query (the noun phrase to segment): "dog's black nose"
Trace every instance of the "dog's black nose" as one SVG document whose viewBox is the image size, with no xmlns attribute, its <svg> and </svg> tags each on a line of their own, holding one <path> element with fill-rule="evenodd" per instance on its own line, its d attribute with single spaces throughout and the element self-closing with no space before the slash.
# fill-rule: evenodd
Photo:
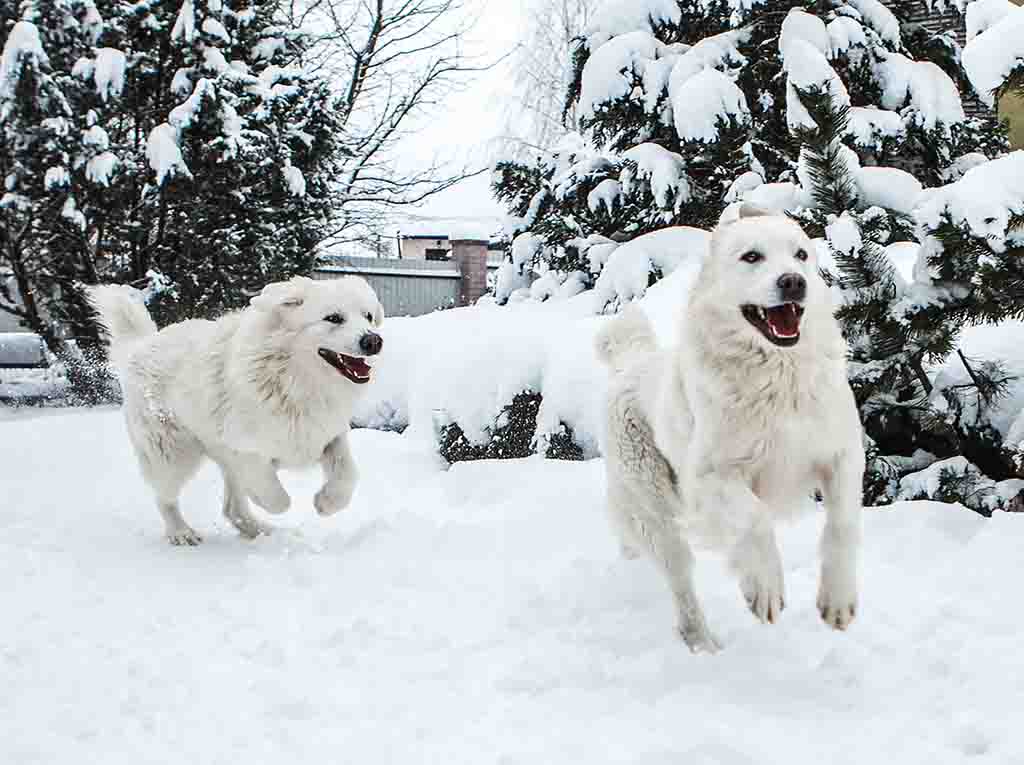
<svg viewBox="0 0 1024 765">
<path fill-rule="evenodd" d="M 362 351 L 368 355 L 376 355 L 382 350 L 383 341 L 380 335 L 372 332 L 368 332 L 361 337 L 360 342 L 360 347 Z"/>
<path fill-rule="evenodd" d="M 801 301 L 805 299 L 807 290 L 807 283 L 805 279 L 802 275 L 795 273 L 787 273 L 778 278 L 777 284 L 783 300 L 795 302 Z"/>
</svg>

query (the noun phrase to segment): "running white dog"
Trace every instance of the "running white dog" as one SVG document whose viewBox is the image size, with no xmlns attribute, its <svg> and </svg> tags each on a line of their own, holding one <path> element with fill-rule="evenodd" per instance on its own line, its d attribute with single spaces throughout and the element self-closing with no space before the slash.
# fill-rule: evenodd
<svg viewBox="0 0 1024 765">
<path fill-rule="evenodd" d="M 684 315 L 678 347 L 660 351 L 648 320 L 639 308 L 630 308 L 599 335 L 598 353 L 611 369 L 607 415 L 608 506 L 627 556 L 645 548 L 663 569 L 675 598 L 680 632 L 691 650 L 715 652 L 721 645 L 708 627 L 693 586 L 691 541 L 726 551 L 751 611 L 763 622 L 775 622 L 785 605 L 783 571 L 774 532 L 775 521 L 806 505 L 816 488 L 822 491 L 827 515 L 821 546 L 822 564 L 817 606 L 827 625 L 845 630 L 857 610 L 857 567 L 864 460 L 860 421 L 846 375 L 846 345 L 834 318 L 827 289 L 819 274 L 813 245 L 795 222 L 744 206 L 737 221 L 717 228 Z"/>
<path fill-rule="evenodd" d="M 219 464 L 224 480 L 223 514 L 245 537 L 254 537 L 270 529 L 251 514 L 247 497 L 272 514 L 287 511 L 291 500 L 278 479 L 277 468 L 322 465 L 326 481 L 313 500 L 318 513 L 328 516 L 348 505 L 359 476 L 348 445 L 349 420 L 357 395 L 372 375 L 368 359 L 381 351 L 382 339 L 376 331 L 383 319 L 382 306 L 365 280 L 354 276 L 327 282 L 302 277 L 268 285 L 242 310 L 213 321 L 189 320 L 158 330 L 134 289 L 120 285 L 94 288 L 89 297 L 110 340 L 110 359 L 121 381 L 127 429 L 144 476 L 154 493 L 171 544 L 195 545 L 203 541 L 180 514 L 178 494 L 206 456 Z"/>
</svg>

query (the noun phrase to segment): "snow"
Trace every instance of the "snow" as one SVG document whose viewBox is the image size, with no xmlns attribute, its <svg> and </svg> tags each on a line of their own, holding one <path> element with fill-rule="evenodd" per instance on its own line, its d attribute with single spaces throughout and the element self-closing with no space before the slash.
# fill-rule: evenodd
<svg viewBox="0 0 1024 765">
<path fill-rule="evenodd" d="M 845 212 L 840 216 L 832 220 L 825 228 L 826 238 L 831 246 L 838 252 L 850 257 L 855 256 L 860 250 L 863 243 L 858 224 L 849 212 Z"/>
<path fill-rule="evenodd" d="M 191 94 L 183 103 L 172 109 L 168 117 L 168 123 L 180 131 L 188 128 L 196 117 L 202 110 L 202 102 L 204 97 L 216 100 L 216 87 L 210 79 L 202 78 L 197 83 Z"/>
<path fill-rule="evenodd" d="M 801 129 L 816 129 L 817 126 L 800 99 L 798 90 L 810 90 L 814 89 L 827 90 L 835 107 L 839 108 L 850 104 L 850 98 L 844 83 L 829 63 L 823 52 L 814 45 L 800 38 L 795 38 L 787 42 L 785 51 L 784 66 L 787 76 L 787 124 L 791 130 Z M 798 17 L 803 12 L 795 11 L 787 15 L 787 21 L 792 17 Z"/>
<path fill-rule="evenodd" d="M 616 36 L 592 52 L 585 65 L 582 74 L 579 101 L 580 117 L 592 118 L 601 105 L 620 99 L 630 94 L 634 86 L 634 77 L 641 76 L 646 61 L 656 59 L 663 45 L 651 34 L 642 30 Z"/>
<path fill-rule="evenodd" d="M 711 142 L 717 140 L 719 121 L 734 119 L 740 122 L 746 122 L 750 113 L 743 93 L 728 75 L 714 69 L 706 69 L 688 79 L 672 91 L 672 99 L 675 127 L 680 140 L 687 141 L 691 140 Z"/>
<path fill-rule="evenodd" d="M 462 463 L 445 472 L 436 457 L 410 437 L 367 431 L 352 434 L 362 478 L 351 508 L 328 520 L 317 517 L 309 503 L 320 477 L 310 472 L 283 476 L 296 503 L 273 536 L 242 542 L 219 516 L 220 478 L 207 466 L 184 492 L 183 512 L 208 540 L 199 548 L 171 548 L 160 538 L 158 515 L 139 476 L 118 411 L 5 415 L 0 460 L 4 465 L 5 512 L 0 517 L 0 573 L 5 589 L 4 685 L 0 700 L 5 759 L 13 763 L 98 761 L 111 765 L 154 761 L 154 752 L 173 752 L 175 761 L 271 763 L 342 760 L 371 763 L 585 763 L 626 765 L 686 762 L 728 765 L 772 762 L 853 764 L 1015 762 L 1024 747 L 1019 611 L 1019 553 L 1024 540 L 1024 516 L 998 513 L 991 521 L 953 506 L 930 502 L 901 503 L 865 513 L 859 617 L 847 634 L 827 630 L 815 611 L 820 512 L 780 531 L 788 608 L 777 626 L 756 625 L 720 561 L 700 556 L 696 567 L 699 592 L 726 649 L 716 656 L 692 656 L 675 635 L 669 595 L 650 562 L 622 560 L 603 512 L 604 478 L 601 462 L 522 461 Z"/>
<path fill-rule="evenodd" d="M 609 178 L 600 182 L 588 195 L 587 199 L 588 209 L 593 213 L 598 213 L 603 208 L 610 216 L 619 205 L 622 194 L 622 187 L 618 180 Z"/>
<path fill-rule="evenodd" d="M 212 37 L 214 37 L 226 43 L 230 43 L 230 38 L 223 24 L 219 21 L 213 18 L 208 17 L 203 22 L 201 28 L 204 33 Z"/>
<path fill-rule="evenodd" d="M 725 203 L 730 203 L 741 201 L 753 190 L 763 185 L 764 182 L 761 174 L 753 171 L 746 171 L 737 177 L 731 184 L 724 197 Z"/>
<path fill-rule="evenodd" d="M 915 123 L 931 130 L 940 124 L 946 127 L 962 122 L 965 118 L 959 92 L 955 84 L 941 68 L 929 61 L 914 61 L 900 54 L 880 51 L 881 61 L 876 70 L 883 86 L 882 106 L 887 109 L 901 111 L 907 104 L 912 111 L 911 116 Z"/>
<path fill-rule="evenodd" d="M 151 169 L 155 171 L 157 176 L 157 186 L 162 185 L 166 178 L 179 174 L 191 178 L 191 174 L 185 162 L 178 144 L 178 133 L 175 127 L 163 122 L 151 131 L 147 141 L 146 155 Z"/>
<path fill-rule="evenodd" d="M 989 247 L 996 252 L 1004 251 L 1011 216 L 1024 214 L 1024 150 L 1017 151 L 971 168 L 956 182 L 926 192 L 915 213 L 918 225 L 930 230 L 936 229 L 946 217 L 959 227 L 979 239 L 987 240 Z"/>
<path fill-rule="evenodd" d="M 70 175 L 66 167 L 62 166 L 55 166 L 47 169 L 44 178 L 44 188 L 49 191 L 50 190 L 67 186 L 70 184 Z"/>
<path fill-rule="evenodd" d="M 857 185 L 860 191 L 860 203 L 870 206 L 875 205 L 907 215 L 911 214 L 921 199 L 923 188 L 921 183 L 913 175 L 893 167 L 860 167 L 856 172 Z"/>
<path fill-rule="evenodd" d="M 965 16 L 966 36 L 968 43 L 977 36 L 996 24 L 1017 6 L 1009 0 L 975 0 L 967 6 Z"/>
<path fill-rule="evenodd" d="M 294 196 L 303 197 L 306 193 L 306 181 L 300 169 L 295 167 L 288 162 L 282 168 L 282 174 L 290 193 Z"/>
<path fill-rule="evenodd" d="M 884 139 L 897 138 L 905 134 L 905 127 L 901 117 L 898 112 L 870 107 L 851 107 L 849 111 L 849 120 L 848 133 L 853 139 L 856 145 L 864 149 L 880 150 Z"/>
<path fill-rule="evenodd" d="M 624 160 L 635 164 L 635 176 L 633 172 L 623 172 L 625 192 L 630 194 L 634 178 L 648 181 L 653 195 L 658 206 L 664 209 L 673 206 L 672 199 L 676 210 L 690 198 L 690 185 L 685 172 L 686 163 L 682 156 L 654 143 L 642 143 L 627 150 L 622 156 Z"/>
<path fill-rule="evenodd" d="M 666 228 L 643 235 L 621 245 L 612 252 L 595 285 L 595 293 L 600 306 L 610 303 L 625 303 L 641 297 L 646 293 L 652 268 L 659 268 L 665 276 L 671 274 L 684 262 L 699 264 L 707 247 L 710 236 L 706 231 L 696 228 L 679 226 Z"/>
<path fill-rule="evenodd" d="M 824 56 L 828 53 L 832 45 L 829 33 L 824 22 L 817 16 L 796 8 L 791 8 L 781 26 L 778 47 L 781 54 L 785 58 L 793 42 L 800 41 L 811 46 Z"/>
<path fill-rule="evenodd" d="M 123 51 L 111 48 L 101 48 L 96 51 L 96 56 L 93 74 L 98 94 L 104 103 L 112 96 L 120 96 L 124 88 L 126 65 L 126 57 Z"/>
<path fill-rule="evenodd" d="M 49 60 L 43 48 L 38 28 L 32 22 L 23 20 L 15 23 L 8 34 L 0 59 L 0 101 L 14 100 L 16 96 L 15 89 L 20 78 L 21 68 L 26 60 L 33 60 L 45 65 Z M 0 114 L 1 119 L 6 114 Z"/>
<path fill-rule="evenodd" d="M 829 37 L 829 49 L 826 54 L 830 60 L 834 59 L 854 48 L 862 48 L 868 46 L 868 40 L 862 25 L 856 20 L 848 16 L 838 16 L 827 24 L 827 29 Z"/>
<path fill-rule="evenodd" d="M 177 41 L 183 41 L 186 43 L 192 43 L 195 38 L 195 17 L 194 0 L 183 0 L 173 28 L 171 32 L 171 39 Z"/>
<path fill-rule="evenodd" d="M 678 58 L 671 74 L 669 88 L 673 94 L 690 79 L 706 69 L 724 70 L 732 66 L 746 64 L 746 59 L 740 52 L 738 46 L 750 38 L 750 29 L 729 31 L 701 39 Z"/>
<path fill-rule="evenodd" d="M 39 335 L 27 332 L 0 332 L 0 365 L 8 365 L 33 366 L 47 363 L 47 358 L 44 343 Z"/>
<path fill-rule="evenodd" d="M 874 29 L 883 40 L 897 46 L 901 45 L 900 23 L 891 10 L 878 0 L 845 0 L 848 4 L 857 10 L 870 27 Z"/>
<path fill-rule="evenodd" d="M 172 93 L 179 96 L 186 96 L 191 93 L 193 89 L 192 79 L 192 70 L 187 68 L 179 68 L 175 73 L 170 86 Z"/>
<path fill-rule="evenodd" d="M 87 162 L 85 173 L 88 180 L 98 185 L 104 186 L 108 186 L 113 175 L 119 164 L 118 157 L 111 152 L 107 151 L 93 157 Z"/>
<path fill-rule="evenodd" d="M 606 0 L 589 22 L 584 35 L 591 52 L 616 36 L 637 31 L 651 32 L 653 23 L 657 25 L 678 23 L 681 19 L 681 11 L 675 0 Z"/>
<path fill-rule="evenodd" d="M 1024 67 L 1024 6 L 1011 9 L 995 24 L 969 42 L 963 52 L 963 63 L 967 74 L 979 98 L 990 106 L 994 106 L 994 92 L 1002 86 L 1006 78 L 1016 69 Z"/>
</svg>

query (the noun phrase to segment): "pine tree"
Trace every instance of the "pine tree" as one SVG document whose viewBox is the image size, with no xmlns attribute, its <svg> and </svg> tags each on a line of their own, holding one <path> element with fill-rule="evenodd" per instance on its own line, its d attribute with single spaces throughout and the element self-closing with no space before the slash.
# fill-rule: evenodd
<svg viewBox="0 0 1024 765">
<path fill-rule="evenodd" d="M 988 414 L 1009 381 L 998 364 L 959 357 L 966 375 L 949 385 L 929 371 L 954 353 L 962 324 L 1017 316 L 1022 305 L 1012 232 L 1019 219 L 994 213 L 1005 225 L 998 238 L 975 230 L 953 210 L 961 193 L 948 186 L 951 204 L 927 223 L 915 209 L 922 189 L 950 183 L 1007 150 L 1005 133 L 992 116 L 966 120 L 956 83 L 968 83 L 955 42 L 908 26 L 875 0 L 719 6 L 654 0 L 638 4 L 632 22 L 622 9 L 598 19 L 573 53 L 577 74 L 568 97 L 583 117 L 584 135 L 575 142 L 584 161 L 546 158 L 536 167 L 502 165 L 494 186 L 521 219 L 518 230 L 540 238 L 535 258 L 541 268 L 563 269 L 566 241 L 588 244 L 595 233 L 621 241 L 666 225 L 713 226 L 728 205 L 741 199 L 795 216 L 829 250 L 836 265 L 827 276 L 844 294 L 839 316 L 852 347 L 851 382 L 860 404 L 873 458 L 864 486 L 868 501 L 888 501 L 900 495 L 903 476 L 962 454 L 984 481 L 967 480 L 964 470 L 943 467 L 947 488 L 984 511 L 1015 468 L 1016 456 L 988 424 Z M 630 215 L 634 228 L 601 229 L 579 214 L 578 199 L 562 193 L 565 178 L 582 178 L 578 188 L 588 194 L 621 178 L 629 152 L 649 143 L 679 159 L 677 188 L 686 190 L 670 210 L 648 199 L 621 194 L 619 204 L 646 208 Z M 904 241 L 919 241 L 932 273 L 909 286 L 897 274 L 886 247 Z M 605 259 L 576 257 L 571 267 L 592 266 L 591 284 Z M 601 156 L 601 175 L 578 172 L 595 167 L 592 156 Z"/>
</svg>

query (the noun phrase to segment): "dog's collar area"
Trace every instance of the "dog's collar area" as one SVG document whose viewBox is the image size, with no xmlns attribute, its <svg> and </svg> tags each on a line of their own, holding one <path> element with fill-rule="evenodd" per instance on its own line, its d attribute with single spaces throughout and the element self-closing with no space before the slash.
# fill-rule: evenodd
<svg viewBox="0 0 1024 765">
<path fill-rule="evenodd" d="M 800 323 L 804 310 L 803 306 L 790 302 L 770 307 L 765 307 L 747 304 L 741 307 L 741 311 L 748 322 L 758 329 L 765 338 L 774 344 L 781 347 L 791 347 L 799 341 L 800 335 Z"/>
<path fill-rule="evenodd" d="M 320 347 L 317 354 L 350 381 L 356 384 L 364 384 L 369 382 L 372 370 L 363 358 L 349 356 L 335 352 L 329 349 Z"/>
</svg>

